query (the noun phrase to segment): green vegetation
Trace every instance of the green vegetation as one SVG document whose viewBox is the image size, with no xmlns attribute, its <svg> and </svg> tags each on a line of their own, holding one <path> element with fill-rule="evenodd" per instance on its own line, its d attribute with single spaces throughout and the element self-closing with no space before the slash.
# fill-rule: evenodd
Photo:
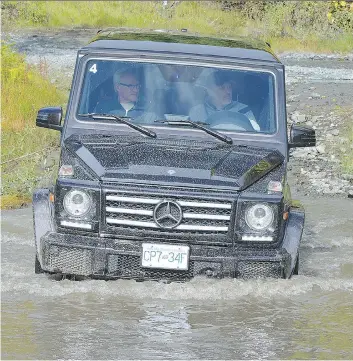
<svg viewBox="0 0 353 361">
<path fill-rule="evenodd" d="M 164 7 L 162 1 L 17 1 L 4 1 L 1 6 L 3 11 L 2 24 L 5 29 L 33 27 L 46 29 L 50 28 L 71 27 L 121 27 L 177 29 L 186 28 L 190 31 L 204 34 L 228 36 L 247 35 L 265 40 L 270 42 L 275 51 L 289 50 L 293 51 L 348 52 L 353 50 L 353 1 L 329 1 L 325 2 L 311 1 L 221 1 L 209 2 L 201 1 L 197 2 L 193 1 L 181 2 L 169 0 Z"/>
<path fill-rule="evenodd" d="M 55 149 L 58 145 L 59 133 L 35 127 L 35 117 L 39 108 L 48 105 L 64 104 L 66 97 L 57 90 L 46 78 L 46 67 L 43 62 L 37 69 L 29 67 L 22 56 L 13 52 L 9 46 L 2 44 L 1 49 L 2 69 L 1 94 L 2 140 L 2 155 L 1 159 L 2 173 L 1 196 L 1 208 L 7 208 L 17 206 L 30 202 L 33 190 L 40 179 L 37 171 L 42 167 L 40 174 L 41 178 L 51 176 L 53 169 L 46 168 L 43 162 L 50 149 Z"/>
<path fill-rule="evenodd" d="M 336 110 L 339 115 L 341 119 L 342 124 L 340 128 L 341 128 L 341 133 L 345 135 L 341 139 L 341 143 L 336 144 L 335 148 L 340 157 L 341 165 L 341 170 L 342 174 L 348 174 L 353 175 L 353 114 L 353 110 L 352 106 L 347 106 L 349 107 L 345 107 L 337 109 Z"/>
<path fill-rule="evenodd" d="M 349 124 L 348 126 L 347 124 L 347 141 L 343 144 L 347 147 L 345 152 L 343 152 L 341 158 L 342 166 L 342 170 L 343 174 L 353 174 L 353 147 L 352 149 L 353 141 L 353 128 L 352 119 Z"/>
</svg>

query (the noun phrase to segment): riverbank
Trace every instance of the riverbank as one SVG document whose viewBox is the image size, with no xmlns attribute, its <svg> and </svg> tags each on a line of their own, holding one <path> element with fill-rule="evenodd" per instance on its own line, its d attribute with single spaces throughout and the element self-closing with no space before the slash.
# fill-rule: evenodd
<svg viewBox="0 0 353 361">
<path fill-rule="evenodd" d="M 52 180 L 55 170 L 52 166 L 48 167 L 48 155 L 52 150 L 57 149 L 59 142 L 59 134 L 35 127 L 35 121 L 37 110 L 41 107 L 53 104 L 64 105 L 67 97 L 52 84 L 48 77 L 46 65 L 43 60 L 37 65 L 26 63 L 25 57 L 13 51 L 9 46 L 2 44 L 1 48 L 2 70 L 1 110 L 2 126 L 1 172 L 2 176 L 1 189 L 1 208 L 8 208 L 18 207 L 27 204 L 31 201 L 31 195 L 34 189 L 46 179 Z"/>
<path fill-rule="evenodd" d="M 125 27 L 159 29 L 176 29 L 187 28 L 190 32 L 227 37 L 238 36 L 246 36 L 258 38 L 270 43 L 275 52 L 292 51 L 324 53 L 336 53 L 347 54 L 353 50 L 353 3 L 344 1 L 329 1 L 325 2 L 309 1 L 289 1 L 285 2 L 267 1 L 219 1 L 215 2 L 201 1 L 76 1 L 69 2 L 53 1 L 27 1 L 23 2 L 2 1 L 2 23 L 3 31 L 12 31 L 18 29 L 33 29 L 42 30 L 92 28 L 97 29 L 107 27 Z"/>
</svg>

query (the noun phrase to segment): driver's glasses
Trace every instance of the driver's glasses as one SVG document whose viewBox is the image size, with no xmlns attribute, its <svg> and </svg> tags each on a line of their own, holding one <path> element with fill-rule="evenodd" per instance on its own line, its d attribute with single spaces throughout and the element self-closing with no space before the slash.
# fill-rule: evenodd
<svg viewBox="0 0 353 361">
<path fill-rule="evenodd" d="M 120 83 L 118 84 L 126 87 L 130 90 L 138 90 L 140 89 L 140 85 L 139 83 L 135 84 L 128 84 L 124 83 Z"/>
</svg>

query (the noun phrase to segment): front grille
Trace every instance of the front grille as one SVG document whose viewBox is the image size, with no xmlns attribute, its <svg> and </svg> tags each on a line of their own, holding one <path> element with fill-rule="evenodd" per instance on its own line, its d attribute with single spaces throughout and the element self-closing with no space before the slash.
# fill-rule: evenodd
<svg viewBox="0 0 353 361">
<path fill-rule="evenodd" d="M 82 275 L 87 276 L 92 274 L 92 251 L 86 249 L 66 247 L 55 245 L 51 245 L 45 255 L 48 270 L 54 272 L 58 272 L 67 274 L 71 274 Z"/>
<path fill-rule="evenodd" d="M 181 196 L 172 196 L 145 194 L 138 195 L 134 194 L 119 192 L 107 192 L 105 202 L 105 215 L 106 225 L 115 229 L 145 230 L 162 232 L 165 231 L 175 234 L 191 233 L 196 234 L 225 234 L 229 231 L 232 209 L 232 202 L 224 200 L 216 200 L 200 198 L 185 198 Z M 175 209 L 170 212 L 178 218 L 180 214 L 179 222 L 174 228 L 167 228 L 173 226 L 173 220 L 165 220 L 163 226 L 157 224 L 154 217 L 154 213 L 157 212 L 156 208 L 163 201 L 175 203 L 180 207 L 181 213 Z M 164 215 L 160 211 L 160 215 Z"/>
<path fill-rule="evenodd" d="M 237 267 L 237 276 L 244 279 L 257 278 L 266 278 L 270 277 L 275 278 L 281 278 L 283 275 L 283 269 L 280 262 L 274 261 L 275 262 L 267 261 L 239 261 Z"/>
<path fill-rule="evenodd" d="M 157 269 L 141 268 L 141 260 L 140 256 L 122 255 L 108 255 L 108 270 L 107 276 L 112 276 L 126 278 L 143 279 L 166 280 L 183 280 L 192 278 L 193 276 L 194 263 L 191 261 L 189 265 L 189 270 L 184 271 L 174 270 Z"/>
</svg>

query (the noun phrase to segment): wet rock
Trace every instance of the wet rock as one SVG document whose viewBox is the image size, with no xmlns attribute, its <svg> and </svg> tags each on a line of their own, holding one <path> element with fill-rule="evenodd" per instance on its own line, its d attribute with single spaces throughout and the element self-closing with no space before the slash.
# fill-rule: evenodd
<svg viewBox="0 0 353 361">
<path fill-rule="evenodd" d="M 325 145 L 323 144 L 321 144 L 317 146 L 316 145 L 316 149 L 319 154 L 324 154 L 325 152 Z"/>
<path fill-rule="evenodd" d="M 307 148 L 300 148 L 293 151 L 292 156 L 294 158 L 302 158 L 305 160 L 313 160 L 316 156 L 316 152 L 317 152 L 315 148 L 311 149 Z"/>
<path fill-rule="evenodd" d="M 296 122 L 300 123 L 304 123 L 306 120 L 306 115 L 304 114 L 297 114 L 296 117 Z"/>
<path fill-rule="evenodd" d="M 301 114 L 296 112 L 294 112 L 291 117 L 291 119 L 295 122 L 301 123 L 305 122 L 307 118 L 305 114 Z"/>
<path fill-rule="evenodd" d="M 322 118 L 323 120 L 323 116 L 313 116 L 311 119 L 311 121 L 314 123 L 318 123 Z"/>
<path fill-rule="evenodd" d="M 321 95 L 317 93 L 311 93 L 311 95 L 310 95 L 312 99 L 320 99 L 321 97 Z"/>
<path fill-rule="evenodd" d="M 299 101 L 298 97 L 300 96 L 298 95 L 291 95 L 287 97 L 287 100 L 289 103 L 293 102 L 297 102 Z"/>
</svg>

